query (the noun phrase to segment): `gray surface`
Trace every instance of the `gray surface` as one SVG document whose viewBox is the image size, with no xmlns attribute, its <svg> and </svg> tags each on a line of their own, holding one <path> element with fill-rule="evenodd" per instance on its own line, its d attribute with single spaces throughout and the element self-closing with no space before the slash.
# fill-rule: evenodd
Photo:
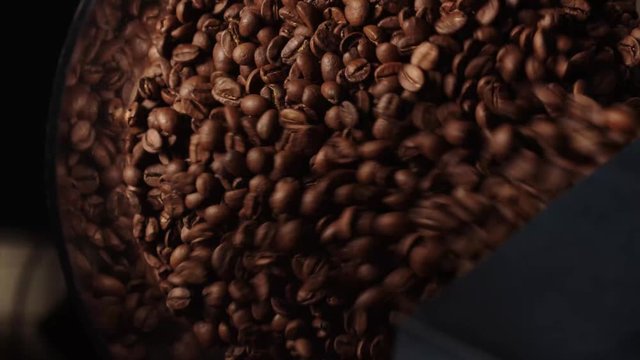
<svg viewBox="0 0 640 360">
<path fill-rule="evenodd" d="M 501 359 L 546 360 L 635 360 L 640 359 L 640 250 L 640 142 L 636 141 L 611 162 L 557 200 L 468 276 L 457 281 L 438 298 L 424 305 L 416 314 L 416 321 L 426 324 L 468 346 L 476 347 Z M 424 333 L 420 327 L 410 323 L 407 331 L 413 334 L 423 334 L 422 341 L 414 341 L 414 354 L 397 360 L 414 359 L 419 353 L 427 357 L 432 350 L 438 354 L 447 343 Z M 472 354 L 461 359 L 476 359 Z M 455 356 L 445 359 L 459 359 Z"/>
</svg>

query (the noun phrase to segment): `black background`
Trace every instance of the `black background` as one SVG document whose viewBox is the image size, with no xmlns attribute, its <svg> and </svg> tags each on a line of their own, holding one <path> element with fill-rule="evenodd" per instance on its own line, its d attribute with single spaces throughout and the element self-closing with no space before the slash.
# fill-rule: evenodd
<svg viewBox="0 0 640 360">
<path fill-rule="evenodd" d="M 3 17 L 1 55 L 3 59 L 0 74 L 8 81 L 2 81 L 4 87 L 2 124 L 1 159 L 2 209 L 0 219 L 0 228 L 8 228 L 25 230 L 45 234 L 49 232 L 50 227 L 46 204 L 46 190 L 52 184 L 45 184 L 45 138 L 51 92 L 61 50 L 67 35 L 68 28 L 80 0 L 62 0 L 60 1 L 4 2 L 1 9 Z"/>
</svg>

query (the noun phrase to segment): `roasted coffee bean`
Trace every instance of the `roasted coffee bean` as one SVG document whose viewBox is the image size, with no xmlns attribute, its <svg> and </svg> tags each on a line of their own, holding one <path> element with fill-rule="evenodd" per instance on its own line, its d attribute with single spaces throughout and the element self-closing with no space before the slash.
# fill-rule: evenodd
<svg viewBox="0 0 640 360">
<path fill-rule="evenodd" d="M 398 74 L 398 77 L 400 84 L 405 90 L 415 92 L 419 91 L 425 84 L 425 79 L 424 74 L 420 68 L 414 65 L 410 64 L 405 64 Z"/>
<path fill-rule="evenodd" d="M 625 65 L 631 67 L 640 65 L 640 42 L 638 39 L 631 36 L 627 36 L 618 43 L 618 50 L 622 57 L 623 61 Z"/>
<path fill-rule="evenodd" d="M 78 151 L 84 151 L 89 149 L 94 144 L 96 137 L 96 133 L 91 123 L 87 121 L 82 120 L 75 123 L 71 129 L 70 137 L 70 141 L 73 148 Z"/>
<path fill-rule="evenodd" d="M 366 20 L 368 16 L 369 12 L 369 3 L 364 0 L 349 0 L 345 2 L 344 16 L 351 26 L 362 26 Z"/>
<path fill-rule="evenodd" d="M 242 95 L 242 88 L 237 82 L 230 78 L 226 77 L 219 77 L 214 80 L 212 90 L 212 94 L 215 100 L 225 105 L 238 106 Z"/>
<path fill-rule="evenodd" d="M 132 336 L 131 329 L 147 333 L 162 323 L 176 332 L 166 347 L 176 359 L 205 357 L 211 347 L 227 346 L 227 358 L 294 358 L 389 359 L 395 312 L 410 312 L 418 301 L 431 297 L 458 276 L 467 273 L 554 198 L 638 136 L 640 101 L 630 96 L 638 92 L 638 21 L 628 2 L 477 0 L 441 1 L 295 1 L 171 0 L 163 4 L 133 0 L 98 2 L 77 47 L 69 68 L 60 120 L 56 172 L 64 229 L 75 238 L 71 257 L 88 295 L 96 296 L 97 327 L 106 331 L 114 357 L 140 359 L 156 353 L 157 337 Z"/>
<path fill-rule="evenodd" d="M 228 301 L 228 297 L 227 284 L 222 281 L 218 281 L 204 288 L 202 293 L 203 293 L 205 304 L 209 306 L 222 306 Z"/>
<path fill-rule="evenodd" d="M 519 48 L 514 45 L 507 45 L 500 50 L 497 55 L 497 61 L 496 65 L 498 68 L 503 79 L 509 82 L 516 80 L 522 68 L 523 62 L 523 55 Z M 529 72 L 535 72 L 540 70 L 532 69 Z M 537 77 L 537 73 L 532 75 Z"/>
<path fill-rule="evenodd" d="M 496 18 L 499 14 L 500 10 L 500 0 L 487 0 L 483 6 L 478 10 L 475 16 L 478 22 L 483 25 L 490 25 Z"/>
<path fill-rule="evenodd" d="M 426 71 L 434 69 L 438 63 L 440 50 L 437 46 L 429 42 L 424 42 L 416 47 L 411 56 L 411 64 L 417 66 Z"/>
<path fill-rule="evenodd" d="M 179 63 L 188 63 L 194 61 L 200 54 L 200 50 L 198 46 L 191 44 L 179 44 L 173 51 L 173 55 L 172 59 Z"/>
<path fill-rule="evenodd" d="M 242 11 L 240 15 L 238 26 L 239 34 L 244 37 L 250 37 L 257 32 L 260 27 L 261 19 L 256 12 L 252 11 Z"/>
<path fill-rule="evenodd" d="M 167 297 L 166 303 L 168 308 L 174 311 L 182 310 L 188 307 L 190 303 L 191 299 L 191 295 L 188 289 L 180 287 L 176 287 L 170 291 Z"/>
<path fill-rule="evenodd" d="M 387 42 L 381 44 L 376 47 L 376 57 L 381 63 L 396 62 L 400 60 L 400 54 L 397 47 L 391 43 Z"/>
<path fill-rule="evenodd" d="M 459 10 L 454 10 L 443 15 L 435 24 L 435 28 L 438 33 L 444 35 L 448 35 L 453 34 L 457 32 L 463 28 L 466 24 L 468 19 L 466 14 Z"/>
<path fill-rule="evenodd" d="M 269 105 L 268 101 L 260 95 L 251 94 L 246 96 L 242 98 L 240 102 L 240 106 L 242 110 L 246 115 L 257 116 L 261 115 L 268 109 Z"/>
<path fill-rule="evenodd" d="M 338 72 L 343 68 L 342 61 L 339 56 L 334 53 L 328 52 L 322 56 L 320 62 L 320 66 L 322 77 L 325 81 L 336 81 Z"/>
<path fill-rule="evenodd" d="M 356 83 L 361 82 L 367 79 L 371 72 L 371 66 L 366 59 L 359 58 L 353 60 L 349 62 L 345 68 L 345 76 L 348 81 Z"/>
</svg>

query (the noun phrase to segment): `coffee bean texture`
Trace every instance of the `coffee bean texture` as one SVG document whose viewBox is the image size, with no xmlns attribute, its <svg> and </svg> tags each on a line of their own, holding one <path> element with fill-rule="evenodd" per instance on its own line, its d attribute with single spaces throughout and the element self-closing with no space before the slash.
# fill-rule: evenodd
<svg viewBox="0 0 640 360">
<path fill-rule="evenodd" d="M 167 356 L 177 359 L 208 358 L 212 349 L 224 347 L 227 359 L 390 359 L 396 313 L 410 313 L 417 303 L 437 295 L 443 287 L 470 271 L 560 194 L 640 135 L 640 22 L 632 1 L 468 0 L 174 0 L 160 1 L 99 1 L 67 75 L 64 105 L 60 120 L 57 170 L 61 216 L 73 264 L 99 329 L 105 334 L 115 358 L 149 359 L 155 333 L 167 337 Z"/>
</svg>

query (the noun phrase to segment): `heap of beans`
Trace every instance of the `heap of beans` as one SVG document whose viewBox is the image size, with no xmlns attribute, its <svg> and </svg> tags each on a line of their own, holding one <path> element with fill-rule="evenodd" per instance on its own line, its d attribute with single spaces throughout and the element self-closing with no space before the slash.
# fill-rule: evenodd
<svg viewBox="0 0 640 360">
<path fill-rule="evenodd" d="M 632 1 L 540 0 L 244 0 L 169 0 L 152 33 L 146 68 L 134 88 L 134 100 L 120 121 L 126 122 L 120 201 L 132 203 L 133 246 L 151 269 L 172 316 L 192 328 L 175 350 L 176 358 L 198 358 L 206 348 L 225 346 L 228 359 L 389 359 L 396 313 L 409 313 L 418 302 L 433 296 L 454 279 L 470 271 L 516 230 L 541 211 L 550 200 L 596 168 L 640 134 L 640 23 Z"/>
</svg>

